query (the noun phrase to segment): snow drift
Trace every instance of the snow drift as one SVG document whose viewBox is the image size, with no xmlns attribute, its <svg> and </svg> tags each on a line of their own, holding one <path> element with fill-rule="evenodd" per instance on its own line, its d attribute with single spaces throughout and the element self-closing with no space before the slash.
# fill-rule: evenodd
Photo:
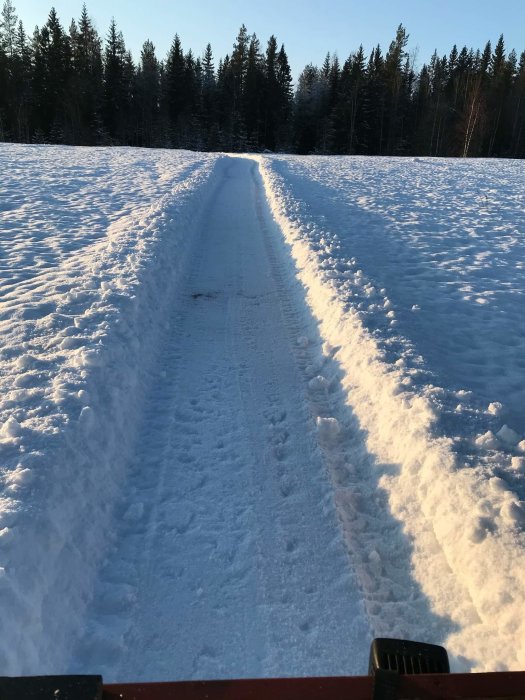
<svg viewBox="0 0 525 700">
<path fill-rule="evenodd" d="M 498 377 L 499 364 L 476 391 L 462 389 L 456 380 L 453 354 L 446 358 L 453 371 L 425 356 L 448 330 L 445 316 L 430 313 L 438 303 L 447 304 L 454 318 L 454 284 L 439 286 L 442 270 L 451 259 L 464 293 L 475 305 L 511 289 L 502 299 L 514 348 L 524 346 L 523 325 L 513 325 L 524 291 L 513 271 L 525 266 L 523 217 L 518 203 L 524 200 L 521 164 L 507 163 L 393 159 L 258 157 L 272 211 L 289 245 L 310 306 L 318 321 L 320 334 L 327 342 L 324 355 L 332 357 L 341 369 L 345 398 L 367 436 L 367 447 L 385 467 L 375 474 L 358 472 L 358 459 L 349 454 L 350 468 L 361 478 L 350 486 L 336 486 L 336 500 L 362 585 L 373 630 L 391 635 L 404 627 L 400 621 L 385 621 L 385 607 L 372 598 L 369 578 L 385 576 L 380 560 L 389 556 L 390 540 L 379 542 L 368 562 L 359 551 L 356 534 L 366 523 L 367 504 L 376 497 L 376 480 L 388 495 L 389 508 L 413 544 L 412 564 L 415 577 L 436 613 L 450 619 L 453 631 L 442 641 L 451 652 L 455 669 L 485 670 L 518 669 L 525 667 L 525 622 L 521 613 L 525 602 L 525 506 L 523 502 L 523 412 L 518 400 L 523 391 L 520 360 L 514 355 L 515 374 Z M 502 319 L 498 307 L 475 326 L 470 311 L 458 318 L 463 381 L 475 387 L 481 362 L 493 363 L 490 344 L 478 348 L 479 360 L 470 366 L 464 358 L 479 339 L 468 336 L 468 330 L 478 328 L 481 336 L 501 332 Z M 506 399 L 512 404 L 509 413 L 518 432 L 505 425 L 479 438 L 476 432 L 501 420 L 501 400 Z M 428 334 L 410 333 L 410 315 L 416 314 L 426 305 Z M 469 255 L 489 269 L 480 285 L 495 291 L 478 294 L 480 264 L 469 265 Z M 415 295 L 405 293 L 412 276 L 424 277 Z M 493 391 L 498 398 L 484 411 L 475 406 Z M 433 260 L 433 271 L 415 257 L 414 249 Z M 409 591 L 405 591 L 408 619 L 412 605 Z M 464 240 L 474 230 L 473 243 L 468 251 Z M 453 259 L 457 248 L 463 249 L 464 260 Z M 417 207 L 423 208 L 422 223 L 417 218 Z M 492 247 L 496 260 L 487 261 Z M 470 191 L 479 199 L 473 206 Z M 333 427 L 322 424 L 322 432 Z"/>
<path fill-rule="evenodd" d="M 1 146 L 0 160 L 3 173 L 8 172 L 0 205 L 2 211 L 1 242 L 3 253 L 0 322 L 2 331 L 0 433 L 2 496 L 0 502 L 0 581 L 4 635 L 0 647 L 0 662 L 4 675 L 63 672 L 72 641 L 78 635 L 85 606 L 92 592 L 93 575 L 109 544 L 108 519 L 121 488 L 136 416 L 141 404 L 148 363 L 165 311 L 171 288 L 176 284 L 192 239 L 192 226 L 208 188 L 216 155 L 111 149 Z"/>
</svg>

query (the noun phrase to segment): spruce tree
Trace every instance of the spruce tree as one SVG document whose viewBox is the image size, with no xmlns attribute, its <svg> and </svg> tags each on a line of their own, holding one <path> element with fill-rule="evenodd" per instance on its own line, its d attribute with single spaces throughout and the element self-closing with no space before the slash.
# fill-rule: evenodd
<svg viewBox="0 0 525 700">
<path fill-rule="evenodd" d="M 413 150 L 414 154 L 421 155 L 430 155 L 430 139 L 429 134 L 431 129 L 429 125 L 431 122 L 432 104 L 431 83 L 428 65 L 423 64 L 416 82 L 413 97 L 414 127 Z"/>
<path fill-rule="evenodd" d="M 443 134 L 445 125 L 445 121 L 449 112 L 446 95 L 447 73 L 447 61 L 445 57 L 442 59 L 438 56 L 437 51 L 434 51 L 429 68 L 429 77 L 431 96 L 431 100 L 429 106 L 429 124 L 428 149 L 427 154 L 432 156 L 443 155 Z"/>
<path fill-rule="evenodd" d="M 170 143 L 175 146 L 180 146 L 182 130 L 182 126 L 184 107 L 185 79 L 185 62 L 180 39 L 177 33 L 172 43 L 166 62 L 164 78 L 165 85 L 163 91 L 163 98 L 164 110 L 168 118 Z"/>
<path fill-rule="evenodd" d="M 244 23 L 240 29 L 234 45 L 230 61 L 230 65 L 233 77 L 234 99 L 233 111 L 235 111 L 241 108 L 242 97 L 245 81 L 248 62 L 248 52 L 250 39 Z"/>
<path fill-rule="evenodd" d="M 69 40 L 62 27 L 54 8 L 50 12 L 46 23 L 40 31 L 36 28 L 33 38 L 32 124 L 36 139 L 57 143 L 64 142 L 67 119 L 63 105 L 66 101 L 71 67 L 71 52 Z"/>
<path fill-rule="evenodd" d="M 202 79 L 202 68 L 200 63 L 200 59 L 195 59 L 190 48 L 184 58 L 183 110 L 182 131 L 183 137 L 181 145 L 185 148 L 193 150 L 198 150 L 202 148 L 203 138 L 201 119 L 200 102 Z"/>
<path fill-rule="evenodd" d="M 320 77 L 319 70 L 310 63 L 304 68 L 299 77 L 295 99 L 294 112 L 294 146 L 297 153 L 302 154 L 309 154 L 315 152 L 317 144 L 317 133 L 319 104 L 317 99 L 319 92 Z"/>
<path fill-rule="evenodd" d="M 31 54 L 22 21 L 20 19 L 17 29 L 15 43 L 15 51 L 12 64 L 11 75 L 11 128 L 15 140 L 25 142 L 30 140 L 31 134 L 29 118 L 30 114 L 31 91 L 30 90 L 32 65 L 31 64 Z"/>
<path fill-rule="evenodd" d="M 290 150 L 293 139 L 292 136 L 292 117 L 293 103 L 292 78 L 289 63 L 284 44 L 282 44 L 277 57 L 278 108 L 277 117 L 276 148 L 279 150 Z"/>
<path fill-rule="evenodd" d="M 525 158 L 525 50 L 520 55 L 517 72 L 513 82 L 511 97 L 511 110 L 510 114 L 512 125 L 511 150 L 510 155 L 514 158 Z"/>
<path fill-rule="evenodd" d="M 155 48 L 151 40 L 145 40 L 141 51 L 140 64 L 137 72 L 136 87 L 136 93 L 138 120 L 138 133 L 140 146 L 160 146 L 159 112 L 160 104 L 160 66 L 155 53 Z"/>
<path fill-rule="evenodd" d="M 349 57 L 344 63 L 340 78 L 336 103 L 334 107 L 333 120 L 333 149 L 335 153 L 352 154 L 363 152 L 366 140 L 365 132 L 366 128 L 366 66 L 363 46 L 361 45 L 357 53 Z"/>
<path fill-rule="evenodd" d="M 263 53 L 259 41 L 242 25 L 234 42 L 233 51 L 215 64 L 210 43 L 200 59 L 190 50 L 184 55 L 179 37 L 175 37 L 165 62 L 158 62 L 151 40 L 144 43 L 137 67 L 113 19 L 104 47 L 83 5 L 80 18 L 65 33 L 53 7 L 43 27 L 36 29 L 30 43 L 11 0 L 4 0 L 0 16 L 0 139 L 80 144 L 115 143 L 148 146 L 156 145 L 228 150 L 255 149 L 294 150 L 304 153 L 392 154 L 411 153 L 452 156 L 525 156 L 525 52 L 518 58 L 514 51 L 507 52 L 502 35 L 493 49 L 489 41 L 482 50 L 453 46 L 448 56 L 433 55 L 416 76 L 406 50 L 408 35 L 401 24 L 385 56 L 377 45 L 366 63 L 362 46 L 340 66 L 336 56 L 327 55 L 320 69 L 310 64 L 301 72 L 294 97 L 290 69 L 284 45 L 278 51 L 276 38 L 272 34 Z"/>
<path fill-rule="evenodd" d="M 217 74 L 217 99 L 218 127 L 217 140 L 219 141 L 221 150 L 229 151 L 233 150 L 234 110 L 233 111 L 234 95 L 234 77 L 230 58 L 227 53 L 225 58 L 219 62 Z"/>
<path fill-rule="evenodd" d="M 201 101 L 202 126 L 203 130 L 203 147 L 208 150 L 218 150 L 220 146 L 218 133 L 217 94 L 217 83 L 215 73 L 213 54 L 211 45 L 208 43 L 206 47 L 202 61 L 202 78 Z"/>
<path fill-rule="evenodd" d="M 246 150 L 246 126 L 244 120 L 244 102 L 243 98 L 248 62 L 248 52 L 250 40 L 247 29 L 243 23 L 240 29 L 235 42 L 229 63 L 229 70 L 231 75 L 232 100 L 228 122 L 231 132 L 232 144 L 235 150 Z"/>
<path fill-rule="evenodd" d="M 387 100 L 386 87 L 384 71 L 384 60 L 379 44 L 372 51 L 367 66 L 367 88 L 370 107 L 368 118 L 369 128 L 367 154 L 372 155 L 380 155 L 384 154 L 385 146 L 385 127 Z"/>
<path fill-rule="evenodd" d="M 496 155 L 506 155 L 510 150 L 510 145 L 507 138 L 510 128 L 508 121 L 508 114 L 509 110 L 508 101 L 515 67 L 512 61 L 507 63 L 503 35 L 501 35 L 488 65 L 489 83 L 487 89 L 487 104 L 488 136 L 485 153 L 488 157 Z"/>
<path fill-rule="evenodd" d="M 259 150 L 261 141 L 262 113 L 263 111 L 262 104 L 265 94 L 265 69 L 263 57 L 260 48 L 260 43 L 255 34 L 251 38 L 248 50 L 246 73 L 243 94 L 243 107 L 242 111 L 244 124 L 246 128 L 247 136 L 246 148 L 251 151 Z"/>
<path fill-rule="evenodd" d="M 87 7 L 84 3 L 78 25 L 72 23 L 70 31 L 70 39 L 72 50 L 73 73 L 69 97 L 72 105 L 72 114 L 75 142 L 88 145 L 104 141 L 102 121 L 102 110 L 104 99 L 103 66 L 101 41 L 87 12 Z"/>
<path fill-rule="evenodd" d="M 268 41 L 265 55 L 264 70 L 265 75 L 263 100 L 262 107 L 262 131 L 261 136 L 263 149 L 275 150 L 276 144 L 276 135 L 279 119 L 280 92 L 278 78 L 278 60 L 277 41 L 273 34 Z"/>
<path fill-rule="evenodd" d="M 119 143 L 123 133 L 123 125 L 125 118 L 126 93 L 125 76 L 125 70 L 126 52 L 124 39 L 122 34 L 119 30 L 113 17 L 108 32 L 104 54 L 104 94 L 103 109 L 104 123 L 112 143 Z"/>
</svg>

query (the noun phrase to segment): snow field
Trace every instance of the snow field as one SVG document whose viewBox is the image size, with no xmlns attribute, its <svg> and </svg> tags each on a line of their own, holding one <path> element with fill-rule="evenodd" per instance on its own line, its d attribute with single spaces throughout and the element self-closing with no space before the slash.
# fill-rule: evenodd
<svg viewBox="0 0 525 700">
<path fill-rule="evenodd" d="M 351 409 L 364 436 L 367 453 L 342 449 L 328 454 L 339 512 L 360 581 L 373 633 L 391 636 L 408 631 L 412 637 L 446 644 L 456 670 L 521 669 L 525 664 L 523 608 L 525 589 L 523 478 L 523 353 L 525 337 L 519 302 L 524 293 L 519 271 L 525 265 L 523 225 L 523 182 L 520 164 L 393 159 L 258 157 L 273 215 L 285 234 L 322 337 L 327 343 L 324 354 L 338 366 L 346 408 L 329 418 L 318 418 L 321 439 L 334 445 L 345 441 L 344 415 Z M 396 588 L 390 581 L 395 563 L 395 525 L 370 547 L 381 531 L 376 522 L 391 512 L 409 547 L 408 567 L 414 584 Z M 435 621 L 433 626 L 421 613 L 419 587 Z M 326 379 L 312 366 L 312 386 L 321 388 Z M 349 471 L 345 481 L 337 475 L 341 464 Z M 373 508 L 386 494 L 389 504 Z M 375 518 L 376 532 L 369 533 L 371 519 Z"/>
<path fill-rule="evenodd" d="M 520 162 L 258 156 L 240 158 L 182 152 L 1 146 L 0 249 L 0 387 L 0 605 L 5 634 L 0 649 L 3 673 L 103 672 L 106 680 L 122 680 L 363 673 L 371 636 L 400 636 L 446 644 L 455 670 L 496 670 L 525 668 L 524 587 L 525 414 L 523 294 L 525 194 Z"/>
<path fill-rule="evenodd" d="M 120 492 L 144 390 L 144 377 L 166 309 L 167 300 L 183 266 L 203 194 L 210 185 L 216 155 L 136 151 L 132 149 L 78 149 L 3 145 L 0 151 L 2 182 L 0 241 L 2 251 L 0 315 L 2 346 L 0 353 L 0 442 L 2 493 L 0 504 L 0 580 L 4 636 L 0 646 L 0 664 L 5 675 L 63 672 L 74 639 L 79 635 L 97 567 L 107 550 L 109 518 Z"/>
</svg>

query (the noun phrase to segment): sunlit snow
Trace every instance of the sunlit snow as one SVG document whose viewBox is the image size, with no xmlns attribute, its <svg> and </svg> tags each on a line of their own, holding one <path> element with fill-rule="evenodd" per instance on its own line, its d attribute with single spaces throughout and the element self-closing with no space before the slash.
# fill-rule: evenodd
<svg viewBox="0 0 525 700">
<path fill-rule="evenodd" d="M 403 628 L 414 635 L 423 618 L 411 615 L 410 591 L 392 593 L 391 568 L 397 566 L 388 533 L 370 524 L 370 517 L 382 518 L 373 504 L 378 493 L 387 494 L 389 511 L 399 521 L 412 548 L 411 571 L 434 613 L 447 619 L 451 627 L 444 641 L 458 668 L 493 670 L 525 666 L 524 623 L 520 611 L 524 594 L 525 458 L 525 318 L 522 311 L 525 291 L 525 183 L 521 161 L 476 161 L 431 159 L 278 157 L 261 159 L 272 208 L 289 244 L 322 336 L 337 349 L 333 355 L 340 370 L 345 399 L 366 434 L 367 455 L 355 454 L 350 440 L 335 461 L 344 463 L 345 480 L 335 493 L 350 549 L 355 551 L 372 628 L 386 637 Z M 377 552 L 384 558 L 381 578 L 368 566 L 356 527 L 378 537 Z M 388 615 L 405 598 L 408 610 Z"/>
<path fill-rule="evenodd" d="M 0 385 L 0 613 L 3 624 L 0 663 L 4 675 L 101 671 L 107 681 L 366 673 L 367 646 L 374 636 L 402 636 L 446 645 L 455 671 L 525 668 L 525 315 L 525 180 L 521 161 L 216 155 L 174 151 L 1 145 L 0 198 Z"/>
</svg>

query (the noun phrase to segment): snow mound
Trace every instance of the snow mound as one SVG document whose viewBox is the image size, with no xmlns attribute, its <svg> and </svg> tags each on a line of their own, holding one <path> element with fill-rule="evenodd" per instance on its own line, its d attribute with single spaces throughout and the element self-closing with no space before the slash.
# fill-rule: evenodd
<svg viewBox="0 0 525 700">
<path fill-rule="evenodd" d="M 525 494 L 522 459 L 523 441 L 517 429 L 525 427 L 525 390 L 522 371 L 525 346 L 521 304 L 525 264 L 524 217 L 525 187 L 519 162 L 441 161 L 390 159 L 257 156 L 273 213 L 292 252 L 298 275 L 326 346 L 338 348 L 335 358 L 343 374 L 341 382 L 347 401 L 366 436 L 367 448 L 380 464 L 389 465 L 378 482 L 388 496 L 389 509 L 413 544 L 412 573 L 433 611 L 450 621 L 453 631 L 433 639 L 449 648 L 455 669 L 483 670 L 522 669 L 525 665 L 525 525 L 523 517 Z M 350 552 L 357 557 L 355 528 L 364 527 L 355 513 L 356 494 L 349 494 L 342 457 L 333 454 L 335 484 L 342 483 L 336 497 Z M 479 199 L 486 187 L 498 192 L 498 208 L 479 210 Z M 398 619 L 379 628 L 387 637 L 402 633 Z M 375 598 L 368 603 L 369 614 L 382 609 Z M 363 566 L 363 577 L 371 575 L 370 562 Z M 430 630 L 421 629 L 421 636 L 432 641 Z M 364 577 L 364 591 L 373 589 Z"/>
</svg>

